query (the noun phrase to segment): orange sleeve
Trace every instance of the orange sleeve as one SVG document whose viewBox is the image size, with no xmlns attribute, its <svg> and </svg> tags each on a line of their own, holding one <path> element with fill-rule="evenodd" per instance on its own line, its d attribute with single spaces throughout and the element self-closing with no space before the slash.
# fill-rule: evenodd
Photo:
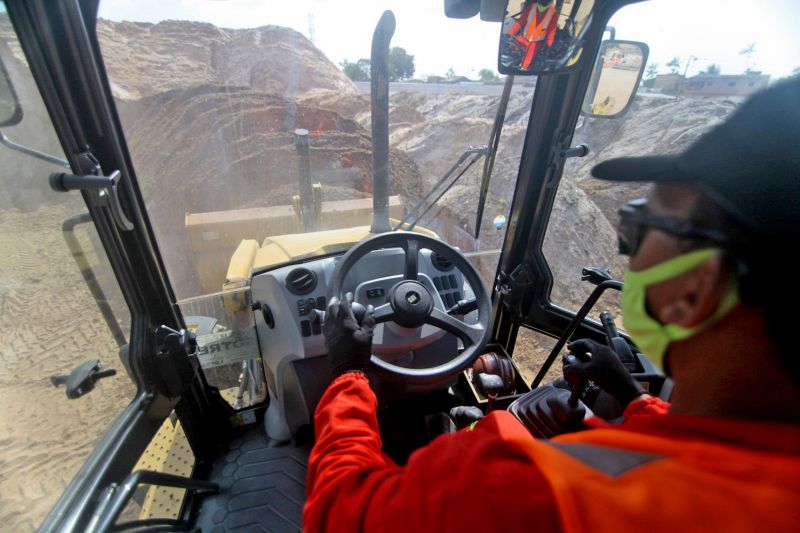
<svg viewBox="0 0 800 533">
<path fill-rule="evenodd" d="M 406 466 L 397 466 L 382 454 L 376 414 L 377 402 L 365 376 L 351 373 L 336 379 L 325 393 L 317 409 L 315 419 L 317 441 L 309 459 L 307 486 L 308 495 L 303 517 L 305 531 L 344 531 L 515 530 L 522 524 L 535 525 L 545 531 L 560 531 L 554 498 L 549 485 L 530 457 L 511 440 L 532 439 L 525 428 L 509 413 L 496 411 L 478 423 L 472 431 L 462 431 L 442 436 L 412 454 Z"/>
<path fill-rule="evenodd" d="M 644 416 L 663 415 L 668 413 L 670 405 L 669 403 L 654 396 L 646 395 L 630 402 L 623 413 L 626 420 Z"/>
</svg>

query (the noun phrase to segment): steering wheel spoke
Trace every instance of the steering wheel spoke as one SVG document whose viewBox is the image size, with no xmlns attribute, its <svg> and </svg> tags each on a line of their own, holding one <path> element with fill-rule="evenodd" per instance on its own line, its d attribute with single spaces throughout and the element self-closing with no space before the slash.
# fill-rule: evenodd
<svg viewBox="0 0 800 533">
<path fill-rule="evenodd" d="M 434 308 L 431 313 L 426 322 L 431 325 L 438 327 L 461 338 L 467 346 L 471 346 L 480 342 L 484 334 L 485 330 L 478 325 L 470 325 L 455 318 L 440 309 Z"/>
<path fill-rule="evenodd" d="M 390 303 L 385 303 L 375 308 L 374 313 L 376 323 L 381 323 L 391 321 L 395 318 L 395 313 Z"/>
<path fill-rule="evenodd" d="M 419 242 L 415 239 L 408 239 L 403 247 L 405 254 L 405 258 L 404 279 L 409 280 L 418 280 L 418 266 Z"/>
</svg>

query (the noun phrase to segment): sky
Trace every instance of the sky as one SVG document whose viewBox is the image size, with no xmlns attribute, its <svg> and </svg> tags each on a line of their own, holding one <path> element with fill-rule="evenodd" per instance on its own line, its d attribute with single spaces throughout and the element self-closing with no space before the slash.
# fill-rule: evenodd
<svg viewBox="0 0 800 533">
<path fill-rule="evenodd" d="M 402 47 L 415 57 L 416 77 L 445 73 L 450 67 L 459 75 L 475 78 L 479 70 L 486 68 L 495 69 L 500 29 L 500 24 L 480 21 L 478 17 L 466 20 L 447 19 L 443 13 L 443 0 L 407 0 L 397 1 L 357 0 L 349 2 L 339 0 L 101 0 L 99 16 L 106 19 L 153 22 L 170 19 L 204 21 L 224 28 L 250 28 L 272 24 L 291 27 L 307 36 L 336 64 L 369 57 L 372 32 L 383 10 L 390 9 L 395 13 L 398 25 L 391 45 Z M 659 72 L 667 72 L 666 63 L 675 56 L 681 60 L 680 73 L 684 72 L 689 57 L 688 75 L 693 75 L 713 63 L 719 65 L 723 74 L 738 74 L 751 67 L 777 78 L 789 75 L 800 63 L 800 0 L 763 0 L 759 2 L 736 0 L 650 0 L 623 8 L 610 21 L 618 39 L 646 41 L 650 48 L 650 62 L 659 63 Z M 747 56 L 739 53 L 751 43 L 755 43 L 755 52 Z"/>
</svg>

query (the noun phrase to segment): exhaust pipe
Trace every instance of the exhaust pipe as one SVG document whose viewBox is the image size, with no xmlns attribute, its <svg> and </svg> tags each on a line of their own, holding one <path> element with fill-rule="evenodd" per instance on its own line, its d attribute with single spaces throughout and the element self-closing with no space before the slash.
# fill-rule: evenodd
<svg viewBox="0 0 800 533">
<path fill-rule="evenodd" d="M 389 46 L 396 27 L 396 20 L 392 11 L 387 10 L 382 15 L 374 31 L 371 50 L 371 108 L 373 175 L 373 218 L 371 233 L 381 233 L 390 231 L 388 206 L 389 194 L 388 188 L 389 180 Z"/>
<path fill-rule="evenodd" d="M 296 151 L 298 155 L 299 203 L 300 218 L 305 232 L 316 231 L 318 227 L 318 222 L 316 214 L 316 205 L 313 190 L 310 168 L 310 149 L 309 134 L 308 130 L 300 128 L 294 131 L 294 136 Z"/>
</svg>

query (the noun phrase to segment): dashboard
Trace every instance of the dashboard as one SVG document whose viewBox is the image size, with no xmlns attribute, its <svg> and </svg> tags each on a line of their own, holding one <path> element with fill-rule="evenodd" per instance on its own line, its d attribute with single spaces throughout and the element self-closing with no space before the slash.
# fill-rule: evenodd
<svg viewBox="0 0 800 533">
<path fill-rule="evenodd" d="M 255 274 L 250 286 L 258 342 L 266 376 L 270 400 L 264 421 L 267 434 L 278 440 L 286 440 L 311 423 L 316 405 L 331 379 L 326 356 L 327 350 L 318 311 L 325 310 L 335 268 L 345 255 L 315 258 Z M 373 336 L 373 354 L 387 363 L 409 369 L 444 369 L 463 353 L 463 341 L 456 335 L 428 324 L 412 328 L 401 327 L 397 322 L 383 322 L 376 326 Z M 351 265 L 340 285 L 341 294 L 352 292 L 357 303 L 378 307 L 388 302 L 394 286 L 404 280 L 406 262 L 404 249 L 388 247 L 371 250 Z M 475 294 L 461 271 L 447 258 L 429 249 L 420 248 L 417 257 L 417 280 L 429 290 L 435 308 L 445 311 L 461 301 L 475 298 Z M 439 389 L 454 384 L 458 376 L 446 373 L 442 377 L 418 382 L 411 382 L 383 374 L 375 374 L 384 398 L 396 398 Z M 478 324 L 479 310 L 464 316 L 454 315 L 453 318 L 466 324 Z"/>
<path fill-rule="evenodd" d="M 256 314 L 257 331 L 264 361 L 270 366 L 275 366 L 283 357 L 304 358 L 322 355 L 327 352 L 320 322 L 315 310 L 324 310 L 327 305 L 328 283 L 341 256 L 322 258 L 279 268 L 253 276 L 251 287 L 252 300 L 263 312 Z M 377 325 L 373 340 L 375 353 L 388 361 L 415 366 L 431 366 L 436 364 L 436 354 L 429 354 L 431 344 L 445 339 L 447 346 L 435 346 L 436 350 L 451 358 L 458 348 L 458 341 L 454 336 L 430 325 L 409 329 L 391 322 Z M 403 279 L 404 255 L 402 249 L 385 249 L 370 252 L 355 265 L 343 283 L 343 292 L 352 292 L 356 302 L 376 307 L 387 302 L 392 287 Z M 429 250 L 421 249 L 418 256 L 419 279 L 433 294 L 435 307 L 446 310 L 472 293 L 465 285 L 462 274 L 445 258 Z"/>
</svg>

